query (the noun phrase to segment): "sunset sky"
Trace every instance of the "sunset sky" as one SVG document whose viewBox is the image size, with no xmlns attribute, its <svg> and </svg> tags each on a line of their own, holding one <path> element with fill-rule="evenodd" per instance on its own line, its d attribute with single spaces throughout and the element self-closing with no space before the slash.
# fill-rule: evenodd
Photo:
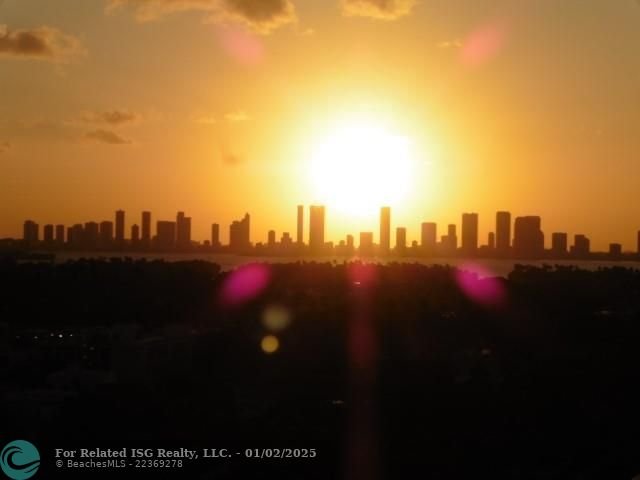
<svg viewBox="0 0 640 480">
<path fill-rule="evenodd" d="M 461 212 L 479 212 L 482 244 L 494 224 L 496 210 L 509 210 L 515 215 L 541 214 L 548 245 L 552 231 L 588 234 L 597 250 L 615 241 L 632 250 L 640 222 L 640 3 L 631 0 L 0 0 L 0 237 L 18 236 L 27 217 L 41 223 L 79 223 L 112 219 L 115 209 L 127 210 L 127 227 L 139 222 L 141 210 L 152 210 L 155 219 L 173 219 L 179 209 L 193 217 L 194 239 L 207 240 L 211 222 L 221 223 L 225 243 L 228 224 L 248 211 L 252 216 L 252 241 L 265 241 L 268 229 L 295 232 L 295 205 L 328 202 L 328 235 L 333 241 L 365 229 L 377 232 L 377 213 L 351 211 L 341 199 L 325 197 L 332 188 L 331 169 L 319 175 L 313 167 L 345 131 L 384 132 L 380 137 L 401 140 L 407 152 L 396 152 L 393 140 L 381 175 L 395 183 L 399 156 L 406 154 L 410 167 L 401 196 L 393 202 L 393 226 L 407 226 L 409 240 L 418 239 L 420 221 L 437 221 L 442 235 L 447 223 L 460 223 Z M 361 192 L 354 178 L 354 194 Z"/>
</svg>

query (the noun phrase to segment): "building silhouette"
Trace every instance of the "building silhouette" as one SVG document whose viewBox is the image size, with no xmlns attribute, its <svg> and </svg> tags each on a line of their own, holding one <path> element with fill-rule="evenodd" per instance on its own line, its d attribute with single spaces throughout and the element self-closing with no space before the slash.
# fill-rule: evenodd
<svg viewBox="0 0 640 480">
<path fill-rule="evenodd" d="M 583 258 L 587 257 L 590 253 L 590 240 L 583 234 L 576 234 L 574 237 L 574 244 L 571 249 L 572 256 L 579 258 Z"/>
<path fill-rule="evenodd" d="M 430 256 L 435 254 L 436 249 L 437 245 L 437 224 L 432 222 L 423 222 L 421 225 L 421 246 L 423 254 Z"/>
<path fill-rule="evenodd" d="M 312 253 L 320 253 L 324 250 L 325 238 L 325 206 L 314 206 L 310 206 L 309 231 L 309 247 Z"/>
<path fill-rule="evenodd" d="M 28 245 L 35 245 L 39 240 L 39 225 L 35 222 L 31 220 L 24 221 L 23 230 L 23 238 L 24 242 Z"/>
<path fill-rule="evenodd" d="M 622 245 L 618 243 L 611 243 L 609 246 L 609 256 L 615 259 L 621 257 L 622 255 Z"/>
<path fill-rule="evenodd" d="M 184 212 L 178 212 L 176 219 L 176 245 L 178 249 L 183 250 L 188 250 L 191 245 L 191 217 L 186 217 Z"/>
<path fill-rule="evenodd" d="M 50 245 L 54 242 L 54 225 L 50 224 L 48 224 L 44 226 L 43 233 L 43 238 L 44 242 Z"/>
<path fill-rule="evenodd" d="M 304 205 L 297 205 L 297 223 L 296 238 L 296 242 L 298 246 L 302 246 L 304 243 Z"/>
<path fill-rule="evenodd" d="M 83 248 L 90 250 L 94 250 L 98 248 L 99 238 L 99 224 L 95 222 L 86 222 L 84 225 L 84 229 Z"/>
<path fill-rule="evenodd" d="M 365 256 L 369 257 L 374 255 L 374 248 L 373 233 L 371 232 L 360 232 L 359 252 L 360 256 Z"/>
<path fill-rule="evenodd" d="M 407 244 L 406 232 L 406 228 L 402 227 L 397 227 L 396 230 L 396 244 L 395 242 L 396 253 L 400 255 L 404 254 L 406 252 Z"/>
<path fill-rule="evenodd" d="M 496 213 L 496 252 L 501 256 L 506 256 L 510 253 L 511 243 L 511 213 L 506 211 L 500 211 Z"/>
<path fill-rule="evenodd" d="M 125 231 L 125 211 L 121 210 L 116 211 L 115 230 L 115 240 L 116 244 L 120 247 L 124 245 Z"/>
<path fill-rule="evenodd" d="M 488 237 L 488 241 L 487 246 L 491 251 L 495 250 L 495 246 L 496 242 L 495 237 L 495 233 L 493 232 L 489 232 Z"/>
<path fill-rule="evenodd" d="M 242 220 L 232 222 L 229 229 L 229 236 L 230 240 L 229 245 L 230 251 L 237 253 L 241 253 L 246 251 L 251 247 L 250 238 L 250 216 L 247 212 Z"/>
<path fill-rule="evenodd" d="M 142 222 L 141 241 L 143 249 L 149 249 L 151 244 L 151 225 L 152 217 L 151 212 L 147 211 L 142 211 Z"/>
<path fill-rule="evenodd" d="M 390 246 L 391 224 L 391 207 L 382 207 L 380 210 L 380 254 L 384 256 L 390 254 Z M 373 244 L 373 238 L 372 241 Z"/>
<path fill-rule="evenodd" d="M 220 248 L 221 244 L 220 239 L 220 228 L 219 224 L 215 223 L 211 225 L 211 247 L 215 249 L 216 249 Z"/>
<path fill-rule="evenodd" d="M 567 255 L 568 251 L 568 237 L 567 233 L 561 232 L 556 232 L 552 234 L 552 241 L 551 252 L 553 256 L 559 257 L 563 257 Z"/>
<path fill-rule="evenodd" d="M 137 224 L 133 224 L 131 228 L 131 244 L 134 249 L 139 248 L 141 239 L 140 238 L 140 228 Z"/>
<path fill-rule="evenodd" d="M 515 218 L 514 231 L 513 249 L 515 257 L 533 259 L 541 258 L 544 254 L 544 235 L 541 229 L 541 218 L 538 216 L 526 216 Z"/>
<path fill-rule="evenodd" d="M 99 224 L 100 247 L 104 249 L 108 249 L 112 247 L 114 236 L 114 226 L 113 222 L 109 221 L 104 221 Z"/>
<path fill-rule="evenodd" d="M 175 249 L 176 243 L 176 223 L 171 221 L 158 221 L 156 224 L 156 248 L 161 251 L 170 251 Z"/>
<path fill-rule="evenodd" d="M 461 247 L 462 251 L 465 255 L 473 256 L 477 253 L 478 245 L 478 213 L 462 213 L 462 243 Z"/>
<path fill-rule="evenodd" d="M 55 228 L 55 242 L 58 247 L 64 245 L 65 241 L 65 229 L 64 225 L 57 224 Z"/>
</svg>

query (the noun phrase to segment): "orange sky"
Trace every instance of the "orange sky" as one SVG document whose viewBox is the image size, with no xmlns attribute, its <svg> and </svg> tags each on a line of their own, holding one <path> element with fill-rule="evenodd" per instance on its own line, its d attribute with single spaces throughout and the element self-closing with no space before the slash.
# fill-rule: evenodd
<svg viewBox="0 0 640 480">
<path fill-rule="evenodd" d="M 295 231 L 295 205 L 319 201 L 308 167 L 315 148 L 345 118 L 364 118 L 410 139 L 414 163 L 412 186 L 405 201 L 393 206 L 394 226 L 408 226 L 409 240 L 418 238 L 420 222 L 459 223 L 463 210 L 480 213 L 481 241 L 492 228 L 496 210 L 509 210 L 515 215 L 540 214 L 548 240 L 552 231 L 589 234 L 597 250 L 614 241 L 633 249 L 640 221 L 637 186 L 640 175 L 640 6 L 633 0 L 482 0 L 88 0 L 6 0 L 0 3 L 0 237 L 19 236 L 26 217 L 44 223 L 75 223 L 113 218 L 115 209 L 126 209 L 130 226 L 146 208 L 158 219 L 173 219 L 178 209 L 193 217 L 195 239 L 206 239 L 212 222 L 222 223 L 225 242 L 228 224 L 248 211 L 252 214 L 252 240 L 265 241 L 268 229 Z M 331 240 L 366 229 L 377 231 L 377 216 L 354 217 L 329 209 L 327 220 Z"/>
</svg>

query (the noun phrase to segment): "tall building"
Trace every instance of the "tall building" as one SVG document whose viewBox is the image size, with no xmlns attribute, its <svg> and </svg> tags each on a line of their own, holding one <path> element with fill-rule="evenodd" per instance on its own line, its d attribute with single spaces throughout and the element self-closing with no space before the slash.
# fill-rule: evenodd
<svg viewBox="0 0 640 480">
<path fill-rule="evenodd" d="M 304 241 L 304 205 L 297 205 L 297 224 L 296 241 L 299 246 L 303 245 Z"/>
<path fill-rule="evenodd" d="M 39 241 L 39 226 L 35 221 L 28 220 L 24 222 L 23 229 L 23 239 L 26 244 L 32 245 Z"/>
<path fill-rule="evenodd" d="M 268 235 L 268 246 L 271 248 L 275 247 L 276 243 L 276 234 L 275 230 L 269 230 Z"/>
<path fill-rule="evenodd" d="M 490 250 L 495 250 L 495 233 L 493 232 L 489 232 L 488 237 L 488 243 L 487 245 Z"/>
<path fill-rule="evenodd" d="M 590 241 L 585 235 L 581 234 L 577 234 L 574 238 L 574 244 L 571 249 L 572 255 L 576 257 L 585 257 L 589 256 L 590 252 Z"/>
<path fill-rule="evenodd" d="M 99 227 L 98 223 L 94 222 L 88 222 L 84 224 L 84 234 L 83 245 L 85 249 L 92 250 L 97 249 L 99 240 Z"/>
<path fill-rule="evenodd" d="M 176 243 L 178 248 L 184 250 L 189 249 L 191 245 L 191 218 L 185 216 L 184 212 L 178 212 L 176 220 Z"/>
<path fill-rule="evenodd" d="M 221 245 L 220 240 L 220 228 L 219 224 L 215 223 L 211 225 L 211 246 L 215 249 L 220 248 Z"/>
<path fill-rule="evenodd" d="M 541 218 L 538 216 L 526 216 L 515 218 L 514 230 L 513 251 L 515 256 L 519 258 L 534 259 L 543 257 L 544 251 L 544 235 L 541 229 Z"/>
<path fill-rule="evenodd" d="M 509 254 L 511 246 L 511 212 L 501 211 L 496 213 L 496 252 L 501 256 L 506 256 Z"/>
<path fill-rule="evenodd" d="M 229 245 L 232 252 L 243 252 L 251 246 L 250 239 L 250 217 L 248 213 L 246 213 L 242 220 L 233 222 L 230 226 L 230 234 L 229 236 L 230 240 Z"/>
<path fill-rule="evenodd" d="M 131 228 L 131 243 L 132 247 L 136 248 L 139 247 L 140 241 L 140 228 L 137 224 L 133 224 Z"/>
<path fill-rule="evenodd" d="M 100 223 L 99 229 L 100 243 L 100 247 L 106 249 L 111 248 L 113 241 L 114 230 L 114 226 L 113 222 L 109 221 L 104 221 Z"/>
<path fill-rule="evenodd" d="M 618 243 L 611 243 L 609 246 L 609 256 L 612 258 L 620 258 L 622 255 L 622 245 Z"/>
<path fill-rule="evenodd" d="M 54 225 L 50 224 L 48 224 L 44 226 L 43 232 L 44 242 L 45 242 L 50 245 L 53 243 L 54 239 Z"/>
<path fill-rule="evenodd" d="M 437 224 L 432 222 L 423 222 L 421 225 L 421 247 L 424 254 L 429 255 L 434 255 L 435 253 L 437 242 Z"/>
<path fill-rule="evenodd" d="M 158 221 L 156 224 L 156 248 L 165 251 L 169 251 L 175 249 L 176 239 L 176 223 L 169 221 Z"/>
<path fill-rule="evenodd" d="M 462 218 L 462 252 L 469 255 L 475 255 L 478 247 L 478 213 L 463 213 Z"/>
<path fill-rule="evenodd" d="M 359 254 L 362 256 L 373 256 L 374 252 L 373 232 L 360 232 Z"/>
<path fill-rule="evenodd" d="M 380 211 L 380 251 L 381 255 L 388 255 L 390 252 L 391 218 L 391 207 L 382 207 Z"/>
<path fill-rule="evenodd" d="M 69 238 L 69 242 L 72 248 L 78 249 L 82 249 L 84 245 L 84 226 L 81 224 L 76 224 L 71 227 L 71 234 Z"/>
<path fill-rule="evenodd" d="M 151 222 L 152 220 L 150 211 L 142 211 L 142 221 L 141 242 L 144 249 L 149 249 L 151 242 Z"/>
<path fill-rule="evenodd" d="M 354 243 L 354 239 L 353 235 L 348 234 L 346 238 L 346 248 L 347 252 L 346 252 L 349 256 L 353 254 L 355 250 Z"/>
<path fill-rule="evenodd" d="M 309 244 L 310 250 L 314 253 L 320 253 L 323 251 L 325 242 L 325 206 L 310 206 L 309 231 Z"/>
<path fill-rule="evenodd" d="M 402 227 L 398 227 L 396 230 L 396 242 L 395 246 L 397 254 L 403 254 L 406 250 L 407 245 L 406 232 L 406 228 Z"/>
<path fill-rule="evenodd" d="M 125 211 L 121 210 L 116 211 L 115 230 L 115 240 L 119 247 L 124 244 L 125 232 Z"/>
<path fill-rule="evenodd" d="M 55 240 L 56 244 L 60 246 L 65 244 L 65 229 L 64 225 L 56 225 L 55 232 Z"/>
<path fill-rule="evenodd" d="M 458 243 L 457 241 L 456 224 L 449 224 L 447 230 L 447 235 L 443 236 L 441 242 L 442 249 L 444 254 L 450 255 L 454 255 L 457 251 L 457 247 Z"/>
<path fill-rule="evenodd" d="M 554 232 L 552 235 L 552 241 L 551 252 L 554 257 L 562 257 L 567 255 L 568 251 L 568 237 L 567 233 L 559 232 Z"/>
</svg>

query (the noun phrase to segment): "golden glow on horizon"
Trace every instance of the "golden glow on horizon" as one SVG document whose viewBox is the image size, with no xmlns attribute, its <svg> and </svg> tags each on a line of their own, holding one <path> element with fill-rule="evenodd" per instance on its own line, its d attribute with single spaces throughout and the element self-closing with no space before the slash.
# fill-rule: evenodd
<svg viewBox="0 0 640 480">
<path fill-rule="evenodd" d="M 352 216 L 362 217 L 372 215 L 383 205 L 397 207 L 403 203 L 411 191 L 415 165 L 408 137 L 393 132 L 381 125 L 367 120 L 351 120 L 335 126 L 327 136 L 313 148 L 309 168 L 310 182 L 319 201 L 331 208 Z"/>
</svg>

